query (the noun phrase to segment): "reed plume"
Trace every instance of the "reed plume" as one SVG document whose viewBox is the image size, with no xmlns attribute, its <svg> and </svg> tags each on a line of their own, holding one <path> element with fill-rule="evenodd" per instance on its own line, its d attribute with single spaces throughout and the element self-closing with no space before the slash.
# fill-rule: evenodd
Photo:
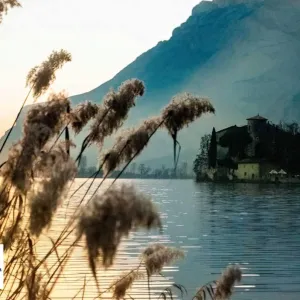
<svg viewBox="0 0 300 300">
<path fill-rule="evenodd" d="M 169 265 L 173 262 L 180 259 L 184 258 L 184 253 L 182 250 L 175 248 L 171 247 L 167 247 L 163 245 L 159 244 L 155 244 L 155 245 L 150 246 L 142 252 L 142 257 L 145 263 L 148 274 L 150 276 L 157 274 L 161 272 L 164 266 Z"/>
<path fill-rule="evenodd" d="M 41 175 L 45 171 L 51 178 L 44 178 L 37 190 L 33 190 L 29 195 L 30 217 L 30 226 L 29 228 L 31 233 L 37 236 L 41 234 L 42 230 L 51 224 L 52 218 L 65 194 L 67 184 L 75 177 L 77 170 L 74 160 L 70 158 L 66 152 L 64 147 L 60 146 L 49 153 L 43 153 L 43 162 L 36 165 Z M 52 172 L 49 174 L 49 169 Z"/>
<path fill-rule="evenodd" d="M 162 114 L 162 118 L 165 120 L 164 125 L 173 139 L 174 144 L 173 148 L 174 152 L 174 161 L 175 173 L 176 171 L 177 157 L 176 153 L 177 145 L 177 133 L 182 129 L 187 126 L 198 118 L 207 113 L 215 113 L 215 109 L 208 99 L 192 95 L 188 93 L 185 93 L 174 96 L 169 104 L 163 109 Z"/>
<path fill-rule="evenodd" d="M 92 143 L 97 144 L 101 148 L 103 144 L 105 138 L 109 136 L 119 129 L 123 124 L 124 120 L 126 120 L 128 116 L 129 111 L 135 104 L 135 100 L 138 96 L 142 96 L 145 90 L 143 82 L 137 79 L 131 79 L 133 80 L 128 80 L 122 83 L 117 92 L 113 90 L 109 91 L 104 98 L 104 104 L 98 108 L 98 112 L 93 123 L 90 128 L 90 132 L 83 142 L 81 149 L 76 161 L 80 164 L 81 157 L 86 148 Z"/>
<path fill-rule="evenodd" d="M 28 113 L 23 126 L 23 137 L 18 144 L 12 147 L 10 151 L 9 159 L 2 169 L 3 175 L 9 177 L 11 181 L 20 191 L 25 192 L 30 188 L 31 182 L 32 166 L 35 159 L 46 144 L 46 143 L 60 131 L 65 121 L 65 115 L 70 103 L 67 97 L 62 93 L 58 94 L 51 94 L 49 97 L 47 102 L 43 104 L 35 105 Z"/>
<path fill-rule="evenodd" d="M 103 159 L 103 166 L 104 174 L 107 174 L 122 164 L 128 162 L 135 156 L 139 155 L 146 146 L 147 146 L 151 136 L 158 128 L 162 122 L 161 117 L 153 117 L 144 121 L 139 127 L 123 131 L 116 139 L 115 143 L 111 150 L 107 151 L 104 155 Z"/>
<path fill-rule="evenodd" d="M 6 14 L 9 8 L 10 9 L 16 7 L 21 7 L 21 3 L 20 5 L 19 1 L 15 0 L 1 0 L 0 3 L 0 24 L 2 21 L 3 14 Z"/>
<path fill-rule="evenodd" d="M 104 139 L 122 126 L 124 121 L 127 117 L 130 109 L 135 105 L 135 101 L 136 97 L 144 95 L 144 86 L 143 82 L 137 79 L 131 79 L 133 80 L 128 80 L 122 83 L 117 92 L 112 90 L 108 92 L 104 99 L 104 103 L 103 107 L 99 111 L 96 117 L 94 122 L 91 127 L 89 142 L 96 143 L 101 146 L 103 143 Z M 105 123 L 103 121 L 105 117 Z"/>
<path fill-rule="evenodd" d="M 106 190 L 103 195 L 96 195 L 83 209 L 78 224 L 78 233 L 80 238 L 84 233 L 86 240 L 86 244 L 88 252 L 90 267 L 96 280 L 96 267 L 97 259 L 101 250 L 102 258 L 102 265 L 106 268 L 112 265 L 119 245 L 122 237 L 127 236 L 132 229 L 136 228 L 161 228 L 161 223 L 159 215 L 149 196 L 139 193 L 131 186 L 123 185 Z"/>
<path fill-rule="evenodd" d="M 2 185 L 0 189 L 0 221 L 5 214 L 5 212 L 9 204 L 9 199 L 10 201 L 9 195 L 9 191 L 6 184 L 2 182 L 1 185 Z M 1 221 L 0 224 L 1 226 Z"/>
<path fill-rule="evenodd" d="M 133 270 L 128 274 L 124 274 L 118 279 L 116 281 L 113 285 L 114 286 L 113 291 L 113 298 L 118 300 L 120 299 L 124 299 L 125 296 L 128 289 L 129 290 L 130 289 L 135 281 L 142 279 L 145 277 L 145 274 L 142 272 L 138 270 Z"/>
<path fill-rule="evenodd" d="M 71 111 L 69 115 L 69 119 L 71 126 L 75 133 L 76 134 L 80 133 L 84 126 L 97 114 L 99 109 L 97 105 L 90 102 L 91 101 L 87 101 L 84 103 L 82 103 L 78 105 Z"/>
<path fill-rule="evenodd" d="M 22 104 L 22 105 L 13 123 L 2 144 L 0 148 L 0 154 L 5 146 L 17 121 L 20 116 L 23 109 L 30 94 L 33 90 L 33 95 L 36 99 L 47 90 L 50 85 L 55 79 L 55 73 L 58 69 L 62 67 L 65 62 L 71 61 L 71 55 L 64 50 L 58 51 L 53 51 L 46 61 L 43 62 L 40 66 L 36 66 L 30 70 L 27 76 L 26 85 L 30 87 L 30 89 Z"/>
<path fill-rule="evenodd" d="M 8 157 L 6 162 L 2 167 L 0 170 L 0 173 L 3 178 L 3 184 L 8 183 L 11 179 L 13 173 L 15 169 L 18 159 L 20 156 L 22 148 L 21 149 L 20 141 L 15 143 L 10 147 L 8 154 Z"/>
<path fill-rule="evenodd" d="M 142 257 L 146 258 L 153 254 L 154 253 L 161 250 L 165 250 L 166 248 L 166 246 L 165 245 L 156 243 L 156 244 L 149 245 L 142 253 Z"/>
<path fill-rule="evenodd" d="M 170 103 L 163 109 L 162 114 L 162 118 L 166 120 L 164 124 L 171 136 L 173 135 L 186 126 L 187 126 L 198 118 L 207 113 L 215 113 L 215 109 L 208 99 L 195 96 L 188 93 L 185 93 L 174 96 Z"/>
<path fill-rule="evenodd" d="M 23 233 L 20 222 L 21 220 L 17 221 L 19 222 L 14 222 L 5 228 L 5 232 L 1 238 L 1 242 L 4 246 L 4 250 L 5 252 L 9 250 L 12 247 L 15 242 L 19 240 Z"/>
<path fill-rule="evenodd" d="M 237 266 L 229 266 L 223 273 L 220 279 L 217 281 L 215 293 L 215 299 L 218 300 L 224 300 L 229 299 L 233 292 L 234 285 L 236 282 L 240 282 L 242 278 L 242 274 L 241 269 Z"/>
<path fill-rule="evenodd" d="M 28 86 L 32 89 L 34 98 L 38 98 L 40 96 L 46 91 L 56 78 L 55 72 L 63 66 L 66 62 L 70 62 L 72 58 L 70 53 L 62 49 L 63 50 L 57 51 L 53 51 L 46 60 L 39 65 L 31 69 L 27 75 L 26 86 Z"/>
</svg>

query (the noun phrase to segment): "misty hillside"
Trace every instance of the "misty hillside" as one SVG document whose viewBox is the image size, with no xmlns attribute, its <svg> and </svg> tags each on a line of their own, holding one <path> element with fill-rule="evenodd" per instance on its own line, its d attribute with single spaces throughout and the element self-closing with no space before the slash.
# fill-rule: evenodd
<svg viewBox="0 0 300 300">
<path fill-rule="evenodd" d="M 216 0 L 212 2 L 204 1 L 195 7 L 187 21 L 174 30 L 171 38 L 167 41 L 159 42 L 156 46 L 140 56 L 109 81 L 89 92 L 72 97 L 72 102 L 76 104 L 84 100 L 93 100 L 99 102 L 111 86 L 115 88 L 124 80 L 135 77 L 144 81 L 147 89 L 145 96 L 139 100 L 130 116 L 129 125 L 134 125 L 144 117 L 159 113 L 160 109 L 166 104 L 175 93 L 186 91 L 210 97 L 216 109 L 216 116 L 203 118 L 194 124 L 179 136 L 183 151 L 182 159 L 191 162 L 199 146 L 200 136 L 206 132 L 210 132 L 214 125 L 217 130 L 226 126 L 245 123 L 247 117 L 260 113 L 275 122 L 281 119 L 292 120 L 300 120 L 300 60 L 298 56 L 300 52 L 300 0 Z M 164 133 L 159 133 L 152 141 L 140 160 L 149 160 L 170 155 L 172 150 L 171 143 Z M 95 160 L 96 150 L 90 150 L 87 155 L 90 164 Z"/>
</svg>

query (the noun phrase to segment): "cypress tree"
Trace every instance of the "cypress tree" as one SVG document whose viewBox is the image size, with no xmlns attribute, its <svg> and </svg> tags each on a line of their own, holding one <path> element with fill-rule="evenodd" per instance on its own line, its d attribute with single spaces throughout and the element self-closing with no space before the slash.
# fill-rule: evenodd
<svg viewBox="0 0 300 300">
<path fill-rule="evenodd" d="M 211 136 L 210 144 L 209 148 L 208 157 L 208 162 L 209 168 L 216 168 L 217 156 L 217 150 L 216 133 L 215 128 L 213 128 Z"/>
</svg>

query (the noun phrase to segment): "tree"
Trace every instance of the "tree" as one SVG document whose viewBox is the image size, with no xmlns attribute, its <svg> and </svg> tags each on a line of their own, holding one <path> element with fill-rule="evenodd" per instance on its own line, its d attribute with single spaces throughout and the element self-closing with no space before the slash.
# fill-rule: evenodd
<svg viewBox="0 0 300 300">
<path fill-rule="evenodd" d="M 217 158 L 217 148 L 216 133 L 215 128 L 213 128 L 211 136 L 210 144 L 208 154 L 208 164 L 209 168 L 213 168 L 214 169 L 216 168 Z"/>
<path fill-rule="evenodd" d="M 87 160 L 86 156 L 82 156 L 79 167 L 79 173 L 83 175 L 85 174 L 87 170 L 86 171 L 87 165 Z"/>
<path fill-rule="evenodd" d="M 157 178 L 161 178 L 162 176 L 162 170 L 160 169 L 155 169 L 153 172 L 154 177 Z"/>
<path fill-rule="evenodd" d="M 131 169 L 131 173 L 134 174 L 135 174 L 137 165 L 136 165 L 135 161 L 133 164 L 132 162 Z"/>
<path fill-rule="evenodd" d="M 242 159 L 246 157 L 246 155 L 245 151 L 248 144 L 252 142 L 252 139 L 248 131 L 246 126 L 242 127 L 237 127 L 229 130 L 220 138 L 219 142 L 220 146 L 228 148 L 228 156 L 231 157 L 236 157 L 240 159 Z"/>
<path fill-rule="evenodd" d="M 179 175 L 179 177 L 184 178 L 188 177 L 187 176 L 188 163 L 187 162 L 183 162 L 180 167 L 178 171 Z"/>
<path fill-rule="evenodd" d="M 166 165 L 162 165 L 162 167 L 161 172 L 162 172 L 161 176 L 164 178 L 168 178 L 170 175 L 169 174 L 170 170 L 169 169 L 164 166 Z"/>
<path fill-rule="evenodd" d="M 208 165 L 208 160 L 209 144 L 211 137 L 211 135 L 209 134 L 205 134 L 202 138 L 201 136 L 200 149 L 199 154 L 197 155 L 193 165 L 193 170 L 197 177 L 198 176 L 202 174 L 203 174 Z"/>
<path fill-rule="evenodd" d="M 139 172 L 141 176 L 145 176 L 149 174 L 151 170 L 152 169 L 148 166 L 145 166 L 145 164 L 140 164 L 138 170 L 139 168 Z"/>
<path fill-rule="evenodd" d="M 96 173 L 97 169 L 94 165 L 93 167 L 91 167 L 87 168 L 87 172 L 86 170 L 87 175 L 91 175 L 95 173 Z"/>
</svg>

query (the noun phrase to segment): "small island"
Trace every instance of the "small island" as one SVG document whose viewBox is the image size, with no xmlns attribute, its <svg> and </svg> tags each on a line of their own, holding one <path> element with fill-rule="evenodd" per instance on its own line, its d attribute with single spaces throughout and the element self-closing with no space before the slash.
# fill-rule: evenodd
<svg viewBox="0 0 300 300">
<path fill-rule="evenodd" d="M 201 139 L 201 145 L 199 153 L 194 162 L 194 170 L 197 182 L 204 181 L 222 182 L 226 181 L 257 183 L 300 183 L 300 133 L 299 126 L 296 122 L 288 123 L 281 122 L 277 125 L 272 123 L 266 118 L 258 114 L 247 119 L 247 125 L 239 126 L 234 125 L 224 129 L 217 131 L 213 127 L 212 134 L 204 135 Z"/>
</svg>

